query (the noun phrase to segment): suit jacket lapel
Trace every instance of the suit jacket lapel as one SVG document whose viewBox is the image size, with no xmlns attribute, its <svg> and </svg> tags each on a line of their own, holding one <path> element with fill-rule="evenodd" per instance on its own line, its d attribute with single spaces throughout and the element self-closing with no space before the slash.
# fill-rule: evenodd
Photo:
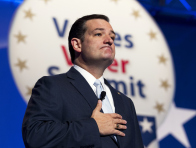
<svg viewBox="0 0 196 148">
<path fill-rule="evenodd" d="M 109 88 L 112 94 L 113 99 L 115 108 L 115 113 L 119 114 L 123 117 L 124 114 L 123 109 L 124 107 L 122 102 L 121 93 L 116 90 L 111 86 L 107 80 L 105 80 L 105 83 Z M 115 136 L 117 137 L 117 141 L 119 148 L 121 144 L 121 136 Z M 113 135 L 112 138 L 114 139 Z"/>
<path fill-rule="evenodd" d="M 116 90 L 111 86 L 107 80 L 105 80 L 105 83 L 109 88 L 112 94 L 113 99 L 115 108 L 115 113 L 117 113 L 123 116 L 124 114 L 123 108 L 124 108 L 122 101 L 121 94 L 121 93 Z"/>
<path fill-rule="evenodd" d="M 96 107 L 98 99 L 97 98 L 97 97 L 88 83 L 85 79 L 76 69 L 72 67 L 67 73 L 68 78 L 70 78 L 70 81 L 72 84 L 84 98 L 88 103 L 90 107 L 91 107 L 93 111 L 95 107 Z"/>
<path fill-rule="evenodd" d="M 118 92 L 112 88 L 110 89 L 113 97 L 115 109 L 115 113 L 120 114 L 123 118 L 124 113 L 123 112 L 123 107 L 124 109 L 122 102 L 121 103 L 122 99 L 119 92 Z M 121 136 L 117 136 L 116 135 L 119 146 L 120 148 L 121 142 Z"/>
</svg>

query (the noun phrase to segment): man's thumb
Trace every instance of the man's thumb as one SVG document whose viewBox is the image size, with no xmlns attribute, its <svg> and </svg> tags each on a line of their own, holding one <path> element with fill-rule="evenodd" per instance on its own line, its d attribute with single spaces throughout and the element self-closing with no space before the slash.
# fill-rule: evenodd
<svg viewBox="0 0 196 148">
<path fill-rule="evenodd" d="M 102 107 L 102 101 L 100 100 L 99 99 L 97 105 L 95 109 L 96 110 L 100 111 Z"/>
</svg>

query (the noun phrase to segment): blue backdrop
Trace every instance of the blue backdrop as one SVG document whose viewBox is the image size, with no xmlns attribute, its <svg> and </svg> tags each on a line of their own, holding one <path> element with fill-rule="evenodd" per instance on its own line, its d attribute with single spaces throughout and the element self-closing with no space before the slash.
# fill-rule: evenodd
<svg viewBox="0 0 196 148">
<path fill-rule="evenodd" d="M 195 23 L 186 21 L 182 21 L 169 19 L 164 20 L 159 18 L 155 18 L 166 38 L 170 48 L 172 55 L 175 69 L 176 83 L 176 90 L 175 94 L 174 101 L 177 107 L 189 109 L 196 109 L 196 92 L 195 94 L 196 86 L 196 48 L 195 44 L 196 38 L 196 30 Z M 190 144 L 192 148 L 196 148 L 196 140 L 195 142 L 196 129 L 195 124 L 196 126 L 196 117 L 195 117 L 191 119 L 191 120 L 184 124 L 184 127 L 188 137 Z M 172 135 L 170 135 L 161 141 L 160 144 L 161 148 L 175 148 L 183 148 L 185 147 L 178 142 Z"/>
<path fill-rule="evenodd" d="M 166 7 L 161 6 L 156 7 L 151 5 L 150 0 L 148 0 L 148 3 L 141 2 L 147 10 L 151 13 L 163 32 L 169 45 L 173 58 L 175 70 L 176 80 L 176 89 L 174 99 L 176 106 L 180 108 L 196 110 L 196 78 L 195 80 L 196 72 L 196 22 L 194 14 L 187 18 L 177 16 L 172 12 L 170 16 L 165 10 Z M 22 139 L 21 131 L 21 127 L 24 113 L 26 108 L 26 104 L 23 100 L 18 91 L 12 76 L 9 64 L 8 49 L 8 34 L 11 21 L 15 11 L 22 1 L 23 0 L 6 0 L 0 0 L 0 118 L 0 147 L 5 148 L 11 148 L 15 147 L 22 148 L 24 147 Z M 196 117 L 193 117 L 183 125 L 187 136 L 189 141 L 192 148 L 196 148 L 196 142 L 195 138 L 196 134 Z M 177 139 L 170 134 L 160 141 L 160 148 L 185 148 Z M 180 7 L 184 6 L 182 2 L 186 5 L 185 9 L 189 9 L 188 5 L 185 4 L 186 0 L 174 0 L 179 8 Z M 172 0 L 166 0 L 167 4 L 172 4 Z M 196 5 L 195 3 L 188 2 L 189 4 Z M 179 11 L 182 13 L 188 11 Z"/>
</svg>

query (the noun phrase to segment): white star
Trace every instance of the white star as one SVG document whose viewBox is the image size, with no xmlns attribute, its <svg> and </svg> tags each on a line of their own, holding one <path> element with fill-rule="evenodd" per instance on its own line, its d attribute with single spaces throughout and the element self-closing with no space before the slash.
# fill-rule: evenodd
<svg viewBox="0 0 196 148">
<path fill-rule="evenodd" d="M 166 118 L 162 125 L 159 127 L 158 132 L 158 139 L 161 140 L 170 134 L 172 135 L 187 148 L 190 148 L 190 144 L 183 126 L 184 122 L 185 123 L 195 116 L 196 116 L 196 111 L 194 110 L 179 108 L 176 107 L 174 103 L 172 103 L 170 109 Z"/>
<path fill-rule="evenodd" d="M 152 131 L 151 126 L 154 124 L 152 122 L 148 122 L 147 118 L 144 118 L 142 122 L 139 122 L 140 126 L 142 126 L 142 132 L 145 133 L 147 131 L 151 133 Z"/>
</svg>

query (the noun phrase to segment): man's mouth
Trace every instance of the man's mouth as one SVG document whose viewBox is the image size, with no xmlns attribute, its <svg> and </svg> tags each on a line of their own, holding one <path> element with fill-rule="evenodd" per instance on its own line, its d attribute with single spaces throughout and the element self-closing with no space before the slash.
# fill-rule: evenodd
<svg viewBox="0 0 196 148">
<path fill-rule="evenodd" d="M 112 50 L 111 46 L 105 46 L 101 47 L 101 49 L 105 48 L 104 49 L 106 48 L 107 50 L 107 48 L 111 50 Z"/>
</svg>

